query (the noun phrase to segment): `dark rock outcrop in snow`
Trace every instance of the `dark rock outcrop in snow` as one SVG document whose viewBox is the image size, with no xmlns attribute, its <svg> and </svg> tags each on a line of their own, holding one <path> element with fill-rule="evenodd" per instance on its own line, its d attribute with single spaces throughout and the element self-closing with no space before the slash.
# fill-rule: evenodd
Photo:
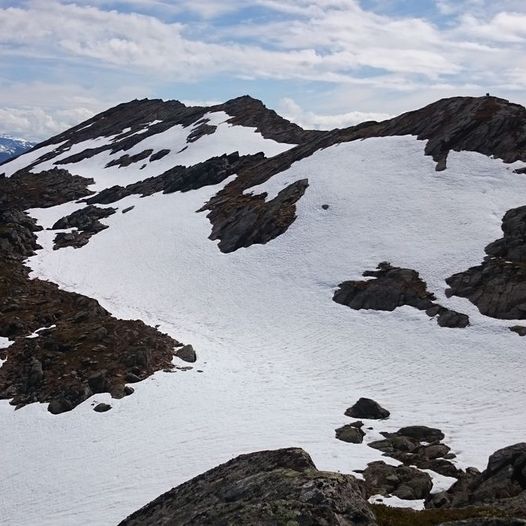
<svg viewBox="0 0 526 526">
<path fill-rule="evenodd" d="M 355 310 L 366 309 L 392 311 L 401 306 L 406 305 L 425 311 L 428 316 L 437 318 L 438 325 L 442 327 L 457 328 L 463 328 L 469 325 L 469 320 L 468 316 L 446 308 L 434 302 L 435 296 L 427 290 L 427 286 L 415 270 L 395 267 L 386 262 L 379 263 L 377 271 L 367 271 L 363 273 L 363 277 L 372 277 L 376 279 L 361 281 L 347 281 L 340 284 L 338 290 L 334 293 L 333 300 L 338 303 L 348 306 Z"/>
<path fill-rule="evenodd" d="M 353 476 L 318 471 L 307 453 L 300 449 L 283 449 L 274 451 L 264 451 L 240 456 L 201 475 L 175 488 L 156 499 L 121 522 L 120 526 L 158 525 L 197 526 L 253 525 L 266 526 L 288 525 L 347 526 L 373 526 L 377 523 L 364 498 L 363 486 Z"/>
<path fill-rule="evenodd" d="M 502 223 L 503 237 L 489 244 L 485 249 L 487 256 L 481 265 L 473 267 L 449 277 L 446 281 L 450 288 L 445 292 L 450 296 L 454 295 L 467 298 L 476 305 L 482 314 L 501 319 L 526 319 L 526 205 L 509 211 L 504 215 Z"/>
<path fill-rule="evenodd" d="M 109 227 L 100 222 L 100 219 L 107 218 L 115 213 L 117 209 L 111 208 L 102 208 L 90 205 L 86 207 L 78 210 L 69 215 L 62 218 L 55 223 L 52 228 L 53 230 L 74 228 L 77 229 L 70 233 L 58 233 L 55 238 L 54 243 L 54 249 L 70 246 L 78 248 L 88 243 L 89 239 L 94 235 Z"/>
<path fill-rule="evenodd" d="M 345 411 L 345 415 L 354 418 L 377 419 L 384 419 L 390 417 L 390 412 L 384 408 L 374 400 L 367 398 L 360 398 L 354 405 Z"/>
<path fill-rule="evenodd" d="M 519 443 L 497 451 L 490 456 L 487 467 L 482 473 L 472 472 L 461 478 L 447 491 L 434 495 L 426 502 L 426 507 L 440 508 L 444 507 L 449 508 L 490 505 L 495 508 L 501 509 L 513 514 L 526 516 L 526 443 Z"/>
</svg>

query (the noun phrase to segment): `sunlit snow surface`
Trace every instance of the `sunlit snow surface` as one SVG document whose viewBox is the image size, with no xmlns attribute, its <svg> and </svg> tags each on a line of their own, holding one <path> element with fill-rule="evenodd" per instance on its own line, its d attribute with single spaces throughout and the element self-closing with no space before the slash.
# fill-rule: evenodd
<svg viewBox="0 0 526 526">
<path fill-rule="evenodd" d="M 424 143 L 410 137 L 365 140 L 333 146 L 299 162 L 253 191 L 275 193 L 285 184 L 307 176 L 310 185 L 297 207 L 298 218 L 285 234 L 265 245 L 223 254 L 208 237 L 212 228 L 204 214 L 195 212 L 225 184 L 184 193 L 125 198 L 116 205 L 122 209 L 134 204 L 134 210 L 102 220 L 111 227 L 93 237 L 83 249 L 51 250 L 52 232 L 42 231 L 38 240 L 45 248 L 29 261 L 35 275 L 92 297 L 118 317 L 141 319 L 196 347 L 199 360 L 192 372 L 160 373 L 136 386 L 135 395 L 111 402 L 113 409 L 102 415 L 91 410 L 93 401 L 110 401 L 109 395 L 97 395 L 71 412 L 53 417 L 43 405 L 32 405 L 15 412 L 5 401 L 0 404 L 2 438 L 0 507 L 5 524 L 49 526 L 90 524 L 103 526 L 113 524 L 168 489 L 242 452 L 299 445 L 309 452 L 320 469 L 350 472 L 382 457 L 368 446 L 342 443 L 334 438 L 334 429 L 352 420 L 342 414 L 360 396 L 373 397 L 392 412 L 389 421 L 373 423 L 366 440 L 379 439 L 379 431 L 398 429 L 401 425 L 422 424 L 442 428 L 461 465 L 484 467 L 489 454 L 503 446 L 523 440 L 526 434 L 524 375 L 525 341 L 507 329 L 514 323 L 483 318 L 467 300 L 446 300 L 443 293 L 447 276 L 481 262 L 484 245 L 500 237 L 500 221 L 506 210 L 526 203 L 526 180 L 501 162 L 474 153 L 451 153 L 446 172 L 436 173 L 432 159 L 424 156 Z M 443 329 L 423 313 L 407 307 L 391 312 L 355 311 L 332 302 L 332 293 L 339 282 L 357 277 L 383 260 L 418 270 L 442 303 L 470 315 L 472 325 L 465 329 Z M 71 204 L 58 209 L 30 211 L 45 228 L 51 225 Z M 84 176 L 83 163 L 74 172 Z"/>
</svg>

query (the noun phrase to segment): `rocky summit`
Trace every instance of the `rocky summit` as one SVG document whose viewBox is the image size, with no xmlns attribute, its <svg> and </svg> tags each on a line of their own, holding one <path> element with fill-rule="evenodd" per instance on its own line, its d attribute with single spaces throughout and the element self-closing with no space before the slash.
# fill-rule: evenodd
<svg viewBox="0 0 526 526">
<path fill-rule="evenodd" d="M 390 119 L 326 131 L 304 129 L 247 95 L 209 106 L 154 99 L 131 100 L 110 108 L 0 164 L 0 424 L 2 431 L 2 519 L 16 526 L 71 524 L 348 525 L 520 524 L 526 518 L 524 444 L 526 433 L 524 376 L 526 301 L 526 108 L 493 96 L 447 98 Z M 51 461 L 59 448 L 63 463 L 60 470 Z"/>
</svg>

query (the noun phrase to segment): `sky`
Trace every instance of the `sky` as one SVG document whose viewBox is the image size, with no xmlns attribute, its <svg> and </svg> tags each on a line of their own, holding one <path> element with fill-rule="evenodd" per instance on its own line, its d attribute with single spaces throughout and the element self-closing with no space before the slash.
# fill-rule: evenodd
<svg viewBox="0 0 526 526">
<path fill-rule="evenodd" d="M 325 129 L 352 125 L 364 120 L 382 119 L 422 106 L 440 98 L 461 95 L 480 96 L 487 92 L 526 105 L 526 0 L 114 0 L 0 0 L 0 132 L 35 140 L 48 138 L 118 103 L 137 98 L 177 99 L 191 105 L 222 102 L 247 93 L 304 127 Z"/>
</svg>

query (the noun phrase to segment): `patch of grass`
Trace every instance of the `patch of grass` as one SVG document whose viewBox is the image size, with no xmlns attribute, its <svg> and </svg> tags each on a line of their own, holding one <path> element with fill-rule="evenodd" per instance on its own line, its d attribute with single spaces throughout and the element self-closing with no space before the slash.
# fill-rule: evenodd
<svg viewBox="0 0 526 526">
<path fill-rule="evenodd" d="M 417 511 L 410 509 L 389 507 L 381 504 L 372 504 L 371 508 L 377 519 L 378 526 L 437 526 L 444 522 L 477 518 L 510 517 L 504 511 L 491 508 L 470 508 L 448 509 L 432 509 Z"/>
</svg>

